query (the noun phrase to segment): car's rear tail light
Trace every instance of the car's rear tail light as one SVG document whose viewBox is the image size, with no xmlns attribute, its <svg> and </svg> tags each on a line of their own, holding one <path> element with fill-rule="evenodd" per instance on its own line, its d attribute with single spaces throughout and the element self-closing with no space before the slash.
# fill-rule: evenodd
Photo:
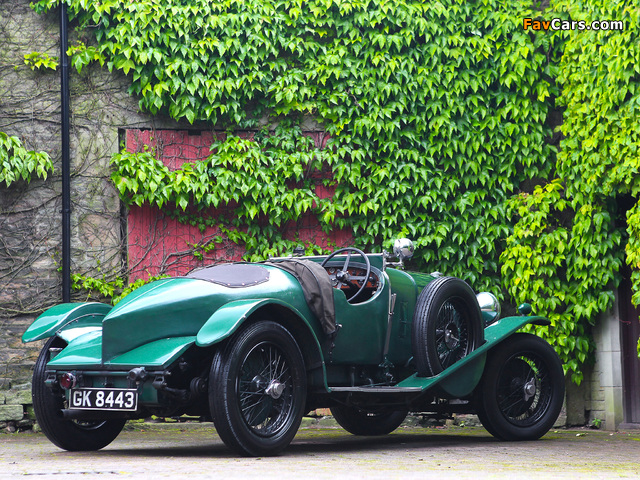
<svg viewBox="0 0 640 480">
<path fill-rule="evenodd" d="M 70 389 L 75 387 L 77 382 L 76 376 L 71 373 L 68 372 L 63 374 L 60 378 L 60 386 L 65 389 Z"/>
</svg>

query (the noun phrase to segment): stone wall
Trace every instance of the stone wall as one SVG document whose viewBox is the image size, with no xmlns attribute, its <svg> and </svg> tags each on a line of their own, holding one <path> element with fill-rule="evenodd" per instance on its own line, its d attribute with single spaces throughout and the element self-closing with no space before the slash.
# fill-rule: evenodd
<svg viewBox="0 0 640 480">
<path fill-rule="evenodd" d="M 0 184 L 0 389 L 27 382 L 41 344 L 21 344 L 21 336 L 25 328 L 45 309 L 61 301 L 61 276 L 58 269 L 61 259 L 60 84 L 59 70 L 32 71 L 24 62 L 24 55 L 36 51 L 59 57 L 59 22 L 57 12 L 41 16 L 31 10 L 28 2 L 2 1 L 0 8 L 0 131 L 19 137 L 28 150 L 47 151 L 54 161 L 55 171 L 47 180 L 20 181 L 9 186 Z M 122 128 L 187 128 L 170 119 L 143 115 L 138 112 L 137 100 L 127 95 L 128 79 L 96 65 L 71 74 L 72 240 L 72 272 L 100 277 L 112 278 L 120 272 L 123 260 L 120 203 L 116 192 L 109 179 L 109 160 L 120 148 Z M 74 300 L 83 300 L 82 295 L 74 293 Z"/>
<path fill-rule="evenodd" d="M 590 425 L 594 427 L 614 431 L 624 421 L 623 396 L 622 349 L 621 344 L 619 295 L 616 295 L 616 300 L 612 309 L 600 315 L 592 333 L 596 344 L 595 365 L 584 367 L 584 379 L 579 387 L 569 381 L 566 382 L 567 410 L 567 425 Z"/>
<path fill-rule="evenodd" d="M 0 431 L 5 431 L 11 433 L 19 430 L 31 428 L 35 419 L 32 403 L 31 390 L 31 383 L 15 385 L 9 390 L 0 390 Z"/>
<path fill-rule="evenodd" d="M 607 430 L 616 430 L 624 420 L 623 395 L 622 348 L 621 344 L 619 295 L 616 295 L 616 300 L 612 309 L 600 317 L 594 328 L 593 335 L 596 342 L 596 362 L 594 366 L 589 387 L 588 408 L 590 415 L 589 421 L 600 425 Z"/>
</svg>

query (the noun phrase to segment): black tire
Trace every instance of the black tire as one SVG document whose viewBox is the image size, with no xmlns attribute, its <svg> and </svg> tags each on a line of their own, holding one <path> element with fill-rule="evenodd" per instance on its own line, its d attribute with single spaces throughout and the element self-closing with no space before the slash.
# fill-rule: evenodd
<svg viewBox="0 0 640 480">
<path fill-rule="evenodd" d="M 37 423 L 50 441 L 60 448 L 70 451 L 93 451 L 98 450 L 108 445 L 117 437 L 124 427 L 126 420 L 122 419 L 117 419 L 101 421 L 85 421 L 65 420 L 62 416 L 61 410 L 64 408 L 65 398 L 63 391 L 58 388 L 53 390 L 45 385 L 46 376 L 45 371 L 49 358 L 49 349 L 53 347 L 63 347 L 67 344 L 58 337 L 52 337 L 45 344 L 36 362 L 32 382 L 32 393 L 33 405 Z"/>
<path fill-rule="evenodd" d="M 406 417 L 408 412 L 405 410 L 393 410 L 389 408 L 381 408 L 363 409 L 353 406 L 335 405 L 331 407 L 332 415 L 340 426 L 353 435 L 368 436 L 386 435 L 397 429 L 402 423 Z"/>
<path fill-rule="evenodd" d="M 298 430 L 304 411 L 306 400 L 306 371 L 303 357 L 293 336 L 280 324 L 264 320 L 249 325 L 237 333 L 214 356 L 209 379 L 209 403 L 215 426 L 220 437 L 229 448 L 243 455 L 256 456 L 275 455 L 288 446 Z"/>
<path fill-rule="evenodd" d="M 509 338 L 490 352 L 485 368 L 485 372 L 476 392 L 476 404 L 478 417 L 487 431 L 497 438 L 504 440 L 535 440 L 547 433 L 558 417 L 564 398 L 564 374 L 561 362 L 553 348 L 545 340 L 530 334 L 518 333 Z"/>
<path fill-rule="evenodd" d="M 461 279 L 450 277 L 438 277 L 426 286 L 418 297 L 415 310 L 412 337 L 412 345 L 418 376 L 432 376 L 436 375 L 466 356 L 483 343 L 484 339 L 481 313 L 474 291 Z"/>
</svg>

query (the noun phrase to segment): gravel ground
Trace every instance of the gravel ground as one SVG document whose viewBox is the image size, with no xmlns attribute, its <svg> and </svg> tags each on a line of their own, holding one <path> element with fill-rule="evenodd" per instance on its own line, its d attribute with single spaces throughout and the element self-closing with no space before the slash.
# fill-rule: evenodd
<svg viewBox="0 0 640 480">
<path fill-rule="evenodd" d="M 62 451 L 50 443 L 42 433 L 25 433 L 0 435 L 0 479 L 26 477 L 63 479 L 124 477 L 129 478 L 250 478 L 263 480 L 380 478 L 389 479 L 489 479 L 493 478 L 530 479 L 640 478 L 640 431 L 610 433 L 596 430 L 553 430 L 539 441 L 506 443 L 495 440 L 481 427 L 453 427 L 434 428 L 402 427 L 392 434 L 384 437 L 354 437 L 330 422 L 320 424 L 306 421 L 291 445 L 281 456 L 265 458 L 244 458 L 235 456 L 222 444 L 211 424 L 188 423 L 172 424 L 139 424 L 130 426 L 110 445 L 101 451 L 75 453 Z"/>
</svg>

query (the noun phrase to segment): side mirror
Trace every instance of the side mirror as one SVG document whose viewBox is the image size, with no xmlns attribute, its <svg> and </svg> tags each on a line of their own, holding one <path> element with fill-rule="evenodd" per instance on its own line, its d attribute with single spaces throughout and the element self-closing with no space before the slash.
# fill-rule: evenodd
<svg viewBox="0 0 640 480">
<path fill-rule="evenodd" d="M 413 255 L 414 251 L 414 246 L 411 240 L 404 238 L 399 239 L 395 240 L 393 248 L 394 255 L 402 262 L 406 259 L 410 259 Z"/>
</svg>

